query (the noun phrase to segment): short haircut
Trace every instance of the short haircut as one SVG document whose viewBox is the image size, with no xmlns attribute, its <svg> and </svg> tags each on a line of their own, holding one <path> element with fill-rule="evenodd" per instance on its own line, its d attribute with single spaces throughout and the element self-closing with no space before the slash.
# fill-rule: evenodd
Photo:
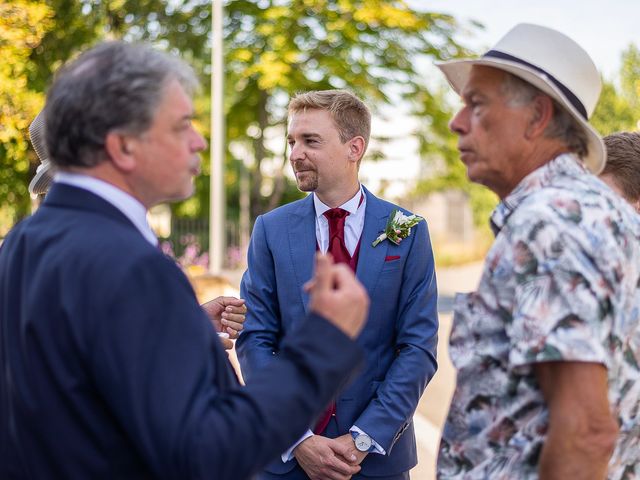
<svg viewBox="0 0 640 480">
<path fill-rule="evenodd" d="M 554 138 L 562 140 L 569 150 L 575 153 L 581 158 L 587 156 L 588 152 L 588 135 L 584 129 L 577 120 L 572 117 L 572 115 L 555 100 L 551 98 L 554 108 L 554 114 L 544 133 L 547 138 Z M 536 87 L 509 72 L 505 72 L 502 88 L 503 93 L 509 96 L 512 104 L 525 105 L 529 104 L 539 95 L 549 96 Z"/>
<path fill-rule="evenodd" d="M 365 104 L 351 92 L 344 90 L 322 90 L 296 94 L 290 101 L 288 111 L 291 114 L 312 109 L 324 110 L 328 111 L 338 131 L 341 142 L 344 143 L 357 136 L 362 136 L 365 141 L 365 149 L 369 142 L 371 127 L 371 113 Z"/>
<path fill-rule="evenodd" d="M 625 198 L 631 202 L 638 202 L 640 199 L 640 132 L 620 132 L 604 137 L 604 141 L 607 152 L 607 160 L 601 175 L 609 175 L 619 188 Z"/>
<path fill-rule="evenodd" d="M 175 78 L 190 95 L 199 87 L 197 78 L 191 67 L 176 57 L 154 49 L 146 44 L 134 44 L 118 41 L 103 43 L 85 52 L 58 72 L 48 95 L 45 113 L 45 128 L 46 146 L 53 164 L 63 169 L 69 167 L 93 167 L 106 159 L 105 140 L 108 133 L 115 131 L 132 135 L 139 135 L 149 129 L 166 87 Z"/>
</svg>

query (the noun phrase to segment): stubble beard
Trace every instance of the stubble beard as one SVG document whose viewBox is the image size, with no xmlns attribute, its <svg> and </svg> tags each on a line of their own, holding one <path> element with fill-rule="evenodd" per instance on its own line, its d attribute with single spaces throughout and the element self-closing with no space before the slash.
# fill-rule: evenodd
<svg viewBox="0 0 640 480">
<path fill-rule="evenodd" d="M 306 171 L 308 178 L 299 179 L 301 178 L 296 177 L 297 185 L 299 190 L 303 192 L 312 192 L 318 189 L 318 177 L 316 172 L 310 172 Z"/>
</svg>

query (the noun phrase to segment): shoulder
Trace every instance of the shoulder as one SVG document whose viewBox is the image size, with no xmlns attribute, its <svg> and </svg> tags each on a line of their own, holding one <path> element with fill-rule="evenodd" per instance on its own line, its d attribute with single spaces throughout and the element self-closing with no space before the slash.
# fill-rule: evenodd
<svg viewBox="0 0 640 480">
<path fill-rule="evenodd" d="M 396 210 L 401 211 L 405 215 L 410 215 L 414 214 L 414 213 L 405 208 L 401 206 L 391 202 L 378 197 L 365 188 L 364 190 L 366 194 L 367 202 L 367 209 L 371 208 L 374 211 L 383 215 L 389 215 Z"/>
<path fill-rule="evenodd" d="M 401 206 L 377 197 L 369 192 L 367 192 L 367 214 L 379 218 L 388 220 L 396 212 L 400 212 L 406 216 L 416 215 L 415 213 Z M 411 229 L 412 235 L 415 238 L 428 238 L 429 236 L 427 222 L 427 218 L 423 218 Z M 413 235 L 414 231 L 417 235 Z"/>
<path fill-rule="evenodd" d="M 597 225 L 606 226 L 622 222 L 635 229 L 639 224 L 640 218 L 628 204 L 596 178 L 590 175 L 580 181 L 555 185 L 543 188 L 535 192 L 527 198 L 523 202 L 514 212 L 513 217 L 509 222 L 510 226 L 520 227 L 525 226 L 533 227 L 537 225 L 547 224 L 570 234 L 587 231 L 592 232 L 596 235 L 606 235 L 610 229 L 598 230 Z"/>
<path fill-rule="evenodd" d="M 593 264 L 610 263 L 624 263 L 631 252 L 637 258 L 637 240 L 640 229 L 640 217 L 623 201 L 596 179 L 586 179 L 582 182 L 575 182 L 570 185 L 559 185 L 542 189 L 528 197 L 516 210 L 501 233 L 508 242 L 516 248 L 525 248 L 539 258 L 555 258 L 571 256 L 581 263 Z M 600 254 L 604 251 L 609 253 L 605 256 Z"/>
<path fill-rule="evenodd" d="M 174 262 L 166 257 L 153 245 L 131 224 L 99 214 L 79 211 L 75 215 L 60 219 L 58 226 L 52 226 L 50 218 L 46 238 L 55 238 L 48 254 L 56 257 L 51 259 L 52 264 L 58 265 L 62 269 L 75 269 L 79 277 L 99 285 L 107 286 L 122 283 L 138 268 L 155 268 L 159 264 L 167 263 L 166 268 L 175 267 Z M 45 225 L 35 224 L 34 229 L 45 230 Z"/>
<path fill-rule="evenodd" d="M 304 215 L 313 212 L 313 200 L 311 195 L 301 199 L 278 207 L 258 217 L 266 224 L 276 223 L 286 219 L 291 215 Z"/>
</svg>

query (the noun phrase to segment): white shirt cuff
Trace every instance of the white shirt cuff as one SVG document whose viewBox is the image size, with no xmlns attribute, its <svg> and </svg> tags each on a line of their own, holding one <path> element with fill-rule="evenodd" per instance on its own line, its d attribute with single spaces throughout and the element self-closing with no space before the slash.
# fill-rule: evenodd
<svg viewBox="0 0 640 480">
<path fill-rule="evenodd" d="M 282 463 L 286 463 L 294 458 L 293 452 L 296 447 L 305 440 L 310 437 L 314 435 L 311 430 L 307 430 L 300 439 L 281 455 Z"/>
<path fill-rule="evenodd" d="M 372 442 L 372 446 L 374 449 L 370 452 L 368 453 L 374 453 L 384 455 L 386 455 L 386 451 L 368 434 L 359 428 L 355 425 L 354 425 L 350 428 L 350 430 L 348 431 L 367 435 L 371 438 Z"/>
</svg>

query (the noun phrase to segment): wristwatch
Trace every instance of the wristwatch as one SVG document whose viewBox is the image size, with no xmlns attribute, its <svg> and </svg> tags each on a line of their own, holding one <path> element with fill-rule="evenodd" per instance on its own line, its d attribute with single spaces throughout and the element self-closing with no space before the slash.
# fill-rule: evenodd
<svg viewBox="0 0 640 480">
<path fill-rule="evenodd" d="M 354 442 L 356 449 L 362 452 L 368 452 L 372 450 L 372 438 L 368 435 L 363 433 L 351 432 Z"/>
</svg>

